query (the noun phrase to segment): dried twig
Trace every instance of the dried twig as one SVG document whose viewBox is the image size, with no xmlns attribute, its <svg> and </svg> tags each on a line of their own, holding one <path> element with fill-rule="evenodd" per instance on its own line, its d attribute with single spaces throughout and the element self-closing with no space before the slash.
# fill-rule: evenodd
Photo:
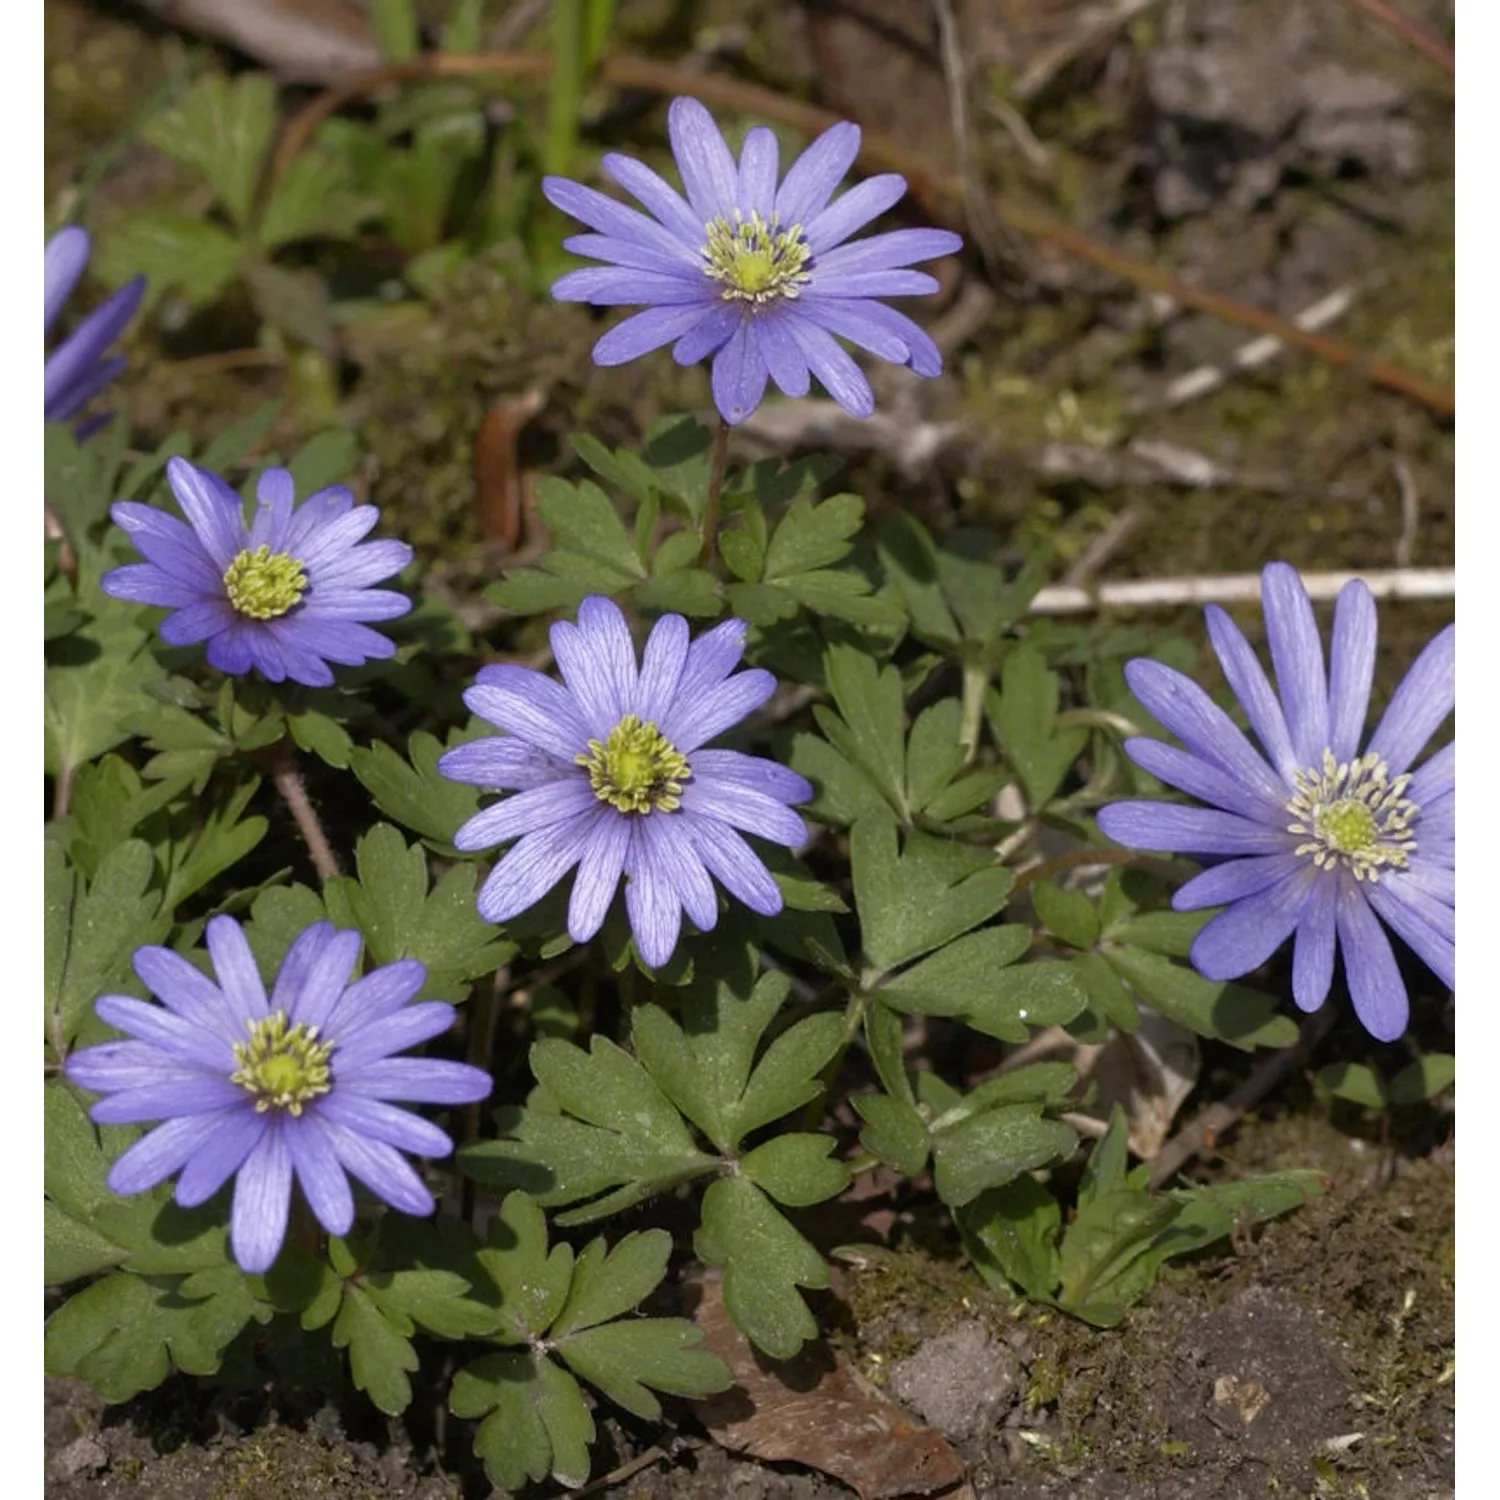
<svg viewBox="0 0 1500 1500">
<path fill-rule="evenodd" d="M 159 20 L 206 36 L 242 51 L 270 68 L 288 82 L 325 84 L 354 70 L 375 67 L 381 56 L 366 18 L 344 0 L 261 0 L 136 0 Z"/>
<path fill-rule="evenodd" d="M 1156 406 L 1174 408 L 1220 389 L 1236 373 L 1249 371 L 1270 363 L 1286 347 L 1280 339 L 1270 336 L 1262 336 L 1243 345 L 1233 353 L 1225 365 L 1202 365 L 1170 381 L 1157 403 L 1143 402 L 1142 407 Z M 1336 289 L 1294 316 L 1292 322 L 1303 331 L 1318 331 L 1341 318 L 1354 301 L 1356 288 L 1351 284 Z"/>
<path fill-rule="evenodd" d="M 1410 469 L 1405 460 L 1398 456 L 1392 458 L 1392 469 L 1397 482 L 1401 505 L 1402 525 L 1395 551 L 1395 561 L 1398 568 L 1409 568 L 1415 548 L 1419 523 L 1419 505 L 1415 482 Z"/>
<path fill-rule="evenodd" d="M 1029 613 L 1054 616 L 1086 613 L 1103 609 L 1169 608 L 1189 605 L 1254 603 L 1260 600 L 1260 574 L 1230 574 L 1213 576 L 1163 578 L 1105 583 L 1091 589 L 1062 585 L 1043 588 L 1033 599 Z M 1361 578 L 1377 600 L 1432 600 L 1453 598 L 1455 590 L 1454 570 L 1433 568 L 1306 573 L 1300 575 L 1311 601 L 1331 602 L 1346 583 Z"/>
<path fill-rule="evenodd" d="M 999 199 L 993 207 L 1000 222 L 1021 234 L 1040 239 L 1121 279 L 1230 324 L 1267 335 L 1416 400 L 1443 417 L 1454 414 L 1454 391 L 1403 367 L 1373 357 L 1335 339 L 1299 328 L 1285 319 L 1182 281 L 1159 267 L 1136 261 L 1074 228 L 1011 200 Z M 356 73 L 315 98 L 287 123 L 275 157 L 274 171 L 279 175 L 298 154 L 322 120 L 341 107 L 389 83 L 447 77 L 547 78 L 554 62 L 550 54 L 513 52 L 458 56 L 437 53 Z M 838 122 L 838 115 L 749 83 L 712 74 L 693 74 L 646 59 L 614 54 L 600 62 L 598 80 L 608 85 L 695 96 L 706 104 L 759 115 L 813 135 Z M 962 201 L 964 183 L 953 175 L 935 172 L 920 155 L 867 131 L 860 154 L 867 163 L 904 174 L 917 197 L 939 218 L 943 202 Z"/>
<path fill-rule="evenodd" d="M 1062 585 L 1081 588 L 1097 573 L 1145 521 L 1147 514 L 1144 506 L 1133 504 L 1115 515 L 1101 533 L 1091 541 L 1063 576 Z"/>
<path fill-rule="evenodd" d="M 1451 76 L 1455 75 L 1455 60 L 1453 51 L 1418 24 L 1397 11 L 1383 0 L 1350 0 L 1351 4 L 1400 37 L 1415 50 L 1421 53 Z"/>
<path fill-rule="evenodd" d="M 1153 1189 L 1163 1186 L 1197 1153 L 1213 1150 L 1218 1138 L 1303 1064 L 1333 1025 L 1335 1010 L 1327 1001 L 1321 1008 L 1303 1019 L 1297 1043 L 1263 1057 L 1240 1086 L 1223 1101 L 1212 1104 L 1168 1141 L 1152 1162 L 1149 1184 Z"/>
<path fill-rule="evenodd" d="M 1157 4 L 1160 0 L 1117 0 L 1108 8 L 1093 8 L 1084 11 L 1071 31 L 1056 44 L 1040 53 L 1029 65 L 1015 84 L 1012 93 L 1017 100 L 1027 102 L 1043 92 L 1055 77 L 1076 59 L 1107 40 L 1139 15 Z"/>
</svg>

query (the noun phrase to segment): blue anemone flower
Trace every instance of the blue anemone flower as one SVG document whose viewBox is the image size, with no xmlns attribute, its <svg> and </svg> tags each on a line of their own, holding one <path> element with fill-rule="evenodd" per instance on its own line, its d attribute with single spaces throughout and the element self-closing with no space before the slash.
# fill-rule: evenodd
<svg viewBox="0 0 1500 1500">
<path fill-rule="evenodd" d="M 1451 741 L 1413 770 L 1419 752 L 1455 706 L 1455 627 L 1447 626 L 1418 654 L 1368 741 L 1363 736 L 1375 659 L 1377 620 L 1373 596 L 1359 579 L 1347 583 L 1337 597 L 1327 672 L 1315 618 L 1302 580 L 1290 565 L 1273 562 L 1262 573 L 1262 605 L 1279 698 L 1242 633 L 1216 605 L 1206 607 L 1209 637 L 1224 673 L 1259 742 L 1259 751 L 1196 683 L 1158 662 L 1140 658 L 1126 665 L 1127 680 L 1138 698 L 1187 748 L 1179 749 L 1147 737 L 1124 744 L 1133 762 L 1209 807 L 1129 800 L 1100 809 L 1098 824 L 1109 837 L 1132 847 L 1212 856 L 1217 862 L 1175 892 L 1179 911 L 1224 905 L 1192 942 L 1191 961 L 1206 978 L 1226 981 L 1252 971 L 1293 935 L 1293 995 L 1302 1011 L 1317 1010 L 1328 994 L 1338 947 L 1357 1016 L 1373 1037 L 1388 1042 L 1404 1032 L 1410 1004 L 1382 920 L 1450 987 L 1455 983 L 1455 759 Z"/>
<path fill-rule="evenodd" d="M 136 312 L 145 288 L 145 278 L 138 275 L 110 296 L 90 314 L 46 357 L 44 379 L 45 421 L 71 418 L 123 370 L 126 361 L 120 356 L 105 358 L 105 353 Z M 44 329 L 49 332 L 87 265 L 91 246 L 87 231 L 71 225 L 49 239 L 44 256 Z M 84 426 L 84 433 L 104 419 L 98 417 Z"/>
<path fill-rule="evenodd" d="M 162 1123 L 128 1147 L 111 1168 L 106 1184 L 122 1197 L 141 1192 L 178 1173 L 174 1198 L 185 1208 L 203 1203 L 234 1177 L 230 1232 L 233 1257 L 244 1272 L 261 1273 L 273 1264 L 285 1237 L 294 1175 L 317 1220 L 329 1234 L 346 1235 L 355 1220 L 350 1175 L 395 1209 L 422 1217 L 434 1211 L 433 1196 L 401 1152 L 440 1158 L 453 1150 L 447 1134 L 391 1101 L 454 1105 L 481 1101 L 493 1088 L 489 1074 L 465 1064 L 395 1055 L 450 1029 L 456 1013 L 446 1002 L 410 1003 L 426 981 L 424 965 L 401 959 L 353 980 L 362 938 L 322 921 L 305 929 L 288 949 L 269 998 L 244 935 L 234 919 L 220 915 L 208 921 L 205 938 L 215 977 L 210 979 L 179 953 L 159 946 L 141 947 L 132 959 L 137 974 L 162 1005 L 114 994 L 97 999 L 95 1011 L 129 1038 L 82 1049 L 68 1057 L 65 1074 L 81 1087 L 104 1096 L 89 1112 L 96 1124 Z"/>
<path fill-rule="evenodd" d="M 167 480 L 189 523 L 135 502 L 116 502 L 110 515 L 148 560 L 106 572 L 100 586 L 109 596 L 173 609 L 160 625 L 161 638 L 173 647 L 205 641 L 208 663 L 233 676 L 255 669 L 270 682 L 289 680 L 317 688 L 333 684 L 329 662 L 349 666 L 393 656 L 396 644 L 362 622 L 394 619 L 412 608 L 406 595 L 368 586 L 401 570 L 412 560 L 411 547 L 396 540 L 361 541 L 380 518 L 376 506 L 355 506 L 353 494 L 345 487 L 325 488 L 297 504 L 292 476 L 286 469 L 268 469 L 258 480 L 256 514 L 247 528 L 240 497 L 221 478 L 178 457 L 168 461 Z"/>
<path fill-rule="evenodd" d="M 846 244 L 850 237 L 903 196 L 907 183 L 898 173 L 870 177 L 834 201 L 833 195 L 859 151 L 860 129 L 847 121 L 829 128 L 804 151 L 778 183 L 778 144 L 770 128 L 749 130 L 737 165 L 713 118 L 697 100 L 680 96 L 668 109 L 669 138 L 687 199 L 643 163 L 615 153 L 603 156 L 603 169 L 647 209 L 650 217 L 569 179 L 544 178 L 543 191 L 554 205 L 596 231 L 565 240 L 565 248 L 607 264 L 566 274 L 553 287 L 554 297 L 602 305 L 647 304 L 647 309 L 616 325 L 595 344 L 596 364 L 619 365 L 672 342 L 677 363 L 687 366 L 711 355 L 714 402 L 726 423 L 740 423 L 759 405 L 769 377 L 788 397 L 806 396 L 814 374 L 836 401 L 854 416 L 870 417 L 875 405 L 868 381 L 837 337 L 929 378 L 941 372 L 942 356 L 933 341 L 909 318 L 876 299 L 937 291 L 936 279 L 910 266 L 960 250 L 961 237 L 943 229 L 904 229 Z"/>
<path fill-rule="evenodd" d="M 762 917 L 780 912 L 783 900 L 775 881 L 737 829 L 792 847 L 806 841 L 806 827 L 788 805 L 810 799 L 814 789 L 801 775 L 765 759 L 704 745 L 765 702 L 776 683 L 762 668 L 735 673 L 748 627 L 736 618 L 721 623 L 693 642 L 682 616 L 663 615 L 650 632 L 639 668 L 625 616 L 608 598 L 593 596 L 581 603 L 576 623 L 556 622 L 550 640 L 564 683 L 515 665 L 486 666 L 463 698 L 470 709 L 505 733 L 460 745 L 439 759 L 439 772 L 452 780 L 515 793 L 469 819 L 455 835 L 456 847 L 471 852 L 516 839 L 486 879 L 476 903 L 487 921 L 502 922 L 531 906 L 577 865 L 567 916 L 568 934 L 580 944 L 598 933 L 623 873 L 627 878 L 626 908 L 641 960 L 652 968 L 665 964 L 676 947 L 683 910 L 703 932 L 718 921 L 713 876 L 734 896 Z"/>
</svg>

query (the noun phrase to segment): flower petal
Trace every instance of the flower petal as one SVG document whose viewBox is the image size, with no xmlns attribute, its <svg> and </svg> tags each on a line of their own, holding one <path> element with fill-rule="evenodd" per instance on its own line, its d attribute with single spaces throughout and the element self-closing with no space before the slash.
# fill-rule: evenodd
<svg viewBox="0 0 1500 1500">
<path fill-rule="evenodd" d="M 354 1199 L 348 1180 L 324 1125 L 315 1113 L 305 1112 L 301 1117 L 284 1122 L 284 1141 L 292 1162 L 296 1178 L 315 1217 L 327 1233 L 341 1236 L 348 1232 L 354 1222 Z"/>
<path fill-rule="evenodd" d="M 652 628 L 644 650 L 632 708 L 643 722 L 660 724 L 674 700 L 680 679 L 689 654 L 690 631 L 686 620 L 681 615 L 669 614 L 661 617 Z"/>
<path fill-rule="evenodd" d="M 188 521 L 221 577 L 231 561 L 243 548 L 246 538 L 240 499 L 220 478 L 174 455 L 165 466 L 170 487 Z"/>
<path fill-rule="evenodd" d="M 129 1196 L 155 1186 L 178 1171 L 201 1146 L 204 1132 L 204 1120 L 200 1115 L 168 1120 L 131 1144 L 113 1164 L 108 1174 L 107 1183 L 111 1191 L 122 1196 Z"/>
<path fill-rule="evenodd" d="M 735 196 L 738 208 L 745 218 L 758 213 L 763 220 L 769 221 L 774 213 L 779 157 L 777 140 L 773 131 L 763 126 L 755 126 L 747 132 L 741 151 Z"/>
<path fill-rule="evenodd" d="M 293 1163 L 281 1130 L 269 1128 L 238 1172 L 233 1199 L 230 1236 L 233 1255 L 241 1270 L 253 1274 L 267 1270 L 276 1259 L 285 1237 L 290 1201 Z"/>
<path fill-rule="evenodd" d="M 1312 608 L 1298 572 L 1286 563 L 1270 563 L 1262 572 L 1261 592 L 1266 631 L 1279 694 L 1293 746 L 1302 768 L 1320 765 L 1324 748 L 1330 746 L 1329 701 L 1322 646 Z"/>
<path fill-rule="evenodd" d="M 1325 1001 L 1332 982 L 1336 942 L 1336 914 L 1339 880 L 1325 875 L 1314 880 L 1296 929 L 1293 963 L 1293 998 L 1303 1012 L 1317 1011 Z"/>
<path fill-rule="evenodd" d="M 1394 1041 L 1405 1030 L 1409 1013 L 1408 996 L 1387 937 L 1362 891 L 1352 880 L 1341 887 L 1337 908 L 1337 928 L 1351 997 L 1358 1018 L 1371 1035 L 1381 1041 Z"/>
<path fill-rule="evenodd" d="M 707 308 L 691 303 L 661 307 L 652 307 L 628 317 L 604 334 L 593 346 L 592 359 L 597 366 L 608 367 L 626 363 L 686 335 L 718 305 Z"/>
<path fill-rule="evenodd" d="M 476 905 L 481 918 L 494 924 L 508 920 L 540 899 L 580 860 L 593 819 L 608 814 L 600 803 L 600 809 L 525 835 L 501 858 L 479 892 Z"/>
<path fill-rule="evenodd" d="M 858 155 L 861 137 L 859 127 L 849 122 L 839 122 L 818 136 L 790 167 L 777 193 L 774 209 L 782 226 L 805 225 L 822 212 Z"/>
<path fill-rule="evenodd" d="M 874 413 L 874 397 L 867 379 L 852 358 L 825 329 L 805 317 L 787 320 L 787 325 L 812 372 L 841 407 L 855 417 L 866 418 Z"/>
<path fill-rule="evenodd" d="M 599 931 L 617 889 L 630 842 L 630 822 L 626 817 L 604 815 L 597 820 L 589 833 L 570 897 L 567 921 L 569 937 L 581 944 L 590 941 Z"/>
<path fill-rule="evenodd" d="M 572 760 L 564 762 L 517 736 L 494 735 L 462 744 L 442 754 L 437 763 L 438 772 L 447 779 L 491 790 L 523 790 L 577 774 Z"/>
<path fill-rule="evenodd" d="M 1126 663 L 1125 674 L 1129 686 L 1147 710 L 1199 757 L 1272 802 L 1285 801 L 1292 791 L 1291 779 L 1279 779 L 1236 726 L 1195 682 L 1173 669 L 1149 659 L 1138 658 Z"/>
<path fill-rule="evenodd" d="M 1385 760 L 1392 776 L 1404 772 L 1455 706 L 1455 626 L 1449 625 L 1428 643 L 1399 684 L 1367 747 Z"/>
<path fill-rule="evenodd" d="M 1231 905 L 1202 928 L 1191 944 L 1190 957 L 1195 968 L 1206 978 L 1219 982 L 1238 978 L 1263 964 L 1296 928 L 1307 905 L 1317 872 L 1310 863 L 1306 863 L 1270 886 Z"/>
<path fill-rule="evenodd" d="M 704 817 L 715 818 L 736 828 L 789 847 L 799 846 L 807 841 L 807 830 L 801 818 L 778 800 L 746 785 L 710 779 L 690 782 L 683 788 L 682 807 Z"/>
<path fill-rule="evenodd" d="M 1214 810 L 1184 807 L 1157 801 L 1125 801 L 1102 807 L 1096 816 L 1099 826 L 1109 838 L 1128 847 L 1156 851 L 1224 855 L 1255 855 L 1288 852 L 1292 839 L 1286 834 L 1229 813 Z"/>
<path fill-rule="evenodd" d="M 206 1202 L 238 1171 L 271 1127 L 272 1115 L 256 1113 L 246 1097 L 238 1109 L 224 1112 L 219 1118 L 199 1116 L 201 1146 L 184 1168 L 178 1180 L 175 1197 L 180 1206 L 191 1208 Z"/>
<path fill-rule="evenodd" d="M 584 773 L 579 769 L 574 776 L 549 782 L 539 787 L 517 793 L 480 812 L 463 824 L 454 837 L 454 846 L 464 852 L 479 851 L 596 809 L 601 805 Z"/>
<path fill-rule="evenodd" d="M 1189 880 L 1173 894 L 1172 905 L 1176 911 L 1191 911 L 1230 903 L 1255 894 L 1289 875 L 1306 860 L 1288 853 L 1227 860 L 1212 867 Z"/>
<path fill-rule="evenodd" d="M 341 1084 L 341 1090 L 367 1098 L 451 1105 L 472 1103 L 487 1098 L 493 1087 L 493 1079 L 484 1070 L 465 1064 L 427 1058 L 389 1057 L 365 1065 Z"/>
<path fill-rule="evenodd" d="M 814 794 L 812 784 L 799 774 L 773 761 L 727 749 L 701 749 L 694 752 L 691 761 L 694 776 L 703 780 L 715 780 L 752 788 L 783 803 L 795 804 L 811 800 Z"/>
<path fill-rule="evenodd" d="M 1398 885 L 1393 876 L 1384 875 L 1379 882 L 1364 889 L 1365 897 L 1371 907 L 1407 944 L 1448 988 L 1454 988 L 1456 955 L 1453 934 L 1453 914 L 1430 900 L 1423 902 L 1418 892 Z"/>
<path fill-rule="evenodd" d="M 1268 826 L 1285 827 L 1285 800 L 1277 802 L 1266 797 L 1261 788 L 1250 786 L 1194 755 L 1158 740 L 1134 736 L 1123 743 L 1126 753 L 1135 764 L 1172 786 L 1210 804 Z"/>
<path fill-rule="evenodd" d="M 688 754 L 762 705 L 775 691 L 775 678 L 766 669 L 754 668 L 733 675 L 717 687 L 704 692 L 694 702 L 683 692 L 679 705 L 667 716 L 672 728 L 662 727 L 662 731 L 682 753 Z"/>
<path fill-rule="evenodd" d="M 710 878 L 679 814 L 671 813 L 642 817 L 638 821 L 638 833 L 652 848 L 656 869 L 668 873 L 678 901 L 700 931 L 709 931 L 716 925 L 718 914 L 717 896 Z"/>
<path fill-rule="evenodd" d="M 607 153 L 602 158 L 601 165 L 606 174 L 630 193 L 676 237 L 695 250 L 704 243 L 706 236 L 704 221 L 694 213 L 678 192 L 648 166 L 632 158 L 616 153 Z"/>
<path fill-rule="evenodd" d="M 452 1152 L 453 1144 L 449 1136 L 437 1126 L 405 1109 L 346 1089 L 339 1089 L 318 1102 L 316 1111 L 319 1118 L 341 1125 L 353 1132 L 370 1139 L 381 1141 L 399 1150 L 429 1157 L 444 1157 Z"/>
<path fill-rule="evenodd" d="M 665 866 L 637 820 L 631 827 L 632 838 L 626 864 L 629 879 L 626 888 L 627 913 L 641 961 L 649 968 L 658 968 L 667 962 L 675 949 L 680 931 L 681 905 L 670 869 Z"/>
<path fill-rule="evenodd" d="M 783 901 L 779 888 L 765 866 L 741 837 L 727 825 L 713 818 L 703 817 L 684 811 L 682 817 L 706 868 L 733 896 L 758 915 L 769 918 L 782 910 Z"/>
<path fill-rule="evenodd" d="M 768 310 L 755 319 L 754 326 L 757 345 L 771 378 L 784 395 L 795 399 L 806 396 L 810 388 L 810 373 L 807 361 L 789 326 L 793 317 L 776 310 Z"/>
<path fill-rule="evenodd" d="M 733 158 L 716 123 L 706 108 L 697 99 L 681 96 L 673 100 L 668 112 L 668 133 L 675 161 L 682 178 L 690 206 L 704 224 L 718 216 L 732 217 L 736 208 L 735 196 L 738 176 Z"/>
<path fill-rule="evenodd" d="M 652 257 L 651 268 L 669 272 L 682 269 L 699 270 L 699 261 L 693 245 L 658 222 L 595 190 L 563 178 L 543 177 L 542 192 L 554 206 L 604 235 L 628 242 L 647 249 Z"/>
<path fill-rule="evenodd" d="M 761 354 L 752 319 L 742 317 L 727 343 L 714 355 L 711 382 L 716 407 L 726 422 L 732 425 L 742 422 L 755 410 L 763 397 L 768 376 L 767 366 Z"/>
<path fill-rule="evenodd" d="M 330 1141 L 345 1169 L 359 1180 L 385 1202 L 404 1212 L 418 1216 L 430 1214 L 436 1208 L 432 1196 L 415 1171 L 395 1149 L 381 1141 L 371 1139 L 330 1120 L 327 1125 Z"/>
<path fill-rule="evenodd" d="M 955 254 L 963 247 L 961 237 L 949 231 L 925 228 L 886 231 L 831 250 L 825 247 L 819 257 L 819 284 L 825 288 L 833 284 L 833 279 L 846 273 L 903 268 L 919 262 Z M 825 218 L 843 206 L 851 194 L 838 202 Z"/>
<path fill-rule="evenodd" d="M 1374 600 L 1367 586 L 1356 578 L 1343 586 L 1336 601 L 1329 661 L 1329 745 L 1336 761 L 1346 763 L 1357 756 L 1364 729 L 1375 663 L 1378 623 Z"/>
<path fill-rule="evenodd" d="M 567 273 L 552 285 L 552 296 L 561 301 L 578 301 L 600 306 L 648 304 L 674 305 L 701 302 L 704 294 L 703 277 L 699 272 L 677 274 L 653 273 L 631 268 L 605 266 L 588 268 Z"/>
<path fill-rule="evenodd" d="M 571 765 L 575 755 L 585 752 L 591 733 L 581 709 L 567 689 L 539 673 L 517 666 L 495 665 L 480 669 L 475 685 L 464 693 L 463 700 L 470 711 Z"/>
</svg>

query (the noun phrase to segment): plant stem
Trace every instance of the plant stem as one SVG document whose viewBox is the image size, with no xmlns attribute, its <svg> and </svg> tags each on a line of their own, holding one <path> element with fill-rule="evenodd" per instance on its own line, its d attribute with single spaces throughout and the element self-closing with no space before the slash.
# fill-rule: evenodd
<svg viewBox="0 0 1500 1500">
<path fill-rule="evenodd" d="M 309 852 L 316 870 L 322 880 L 334 879 L 341 873 L 337 859 L 326 837 L 308 796 L 300 774 L 296 767 L 290 744 L 284 741 L 278 750 L 272 773 L 274 784 L 290 810 Z"/>
<path fill-rule="evenodd" d="M 710 566 L 714 554 L 719 515 L 720 499 L 726 470 L 729 433 L 728 425 L 721 416 L 715 431 L 707 498 L 701 522 L 701 543 L 697 566 L 701 568 Z"/>
</svg>

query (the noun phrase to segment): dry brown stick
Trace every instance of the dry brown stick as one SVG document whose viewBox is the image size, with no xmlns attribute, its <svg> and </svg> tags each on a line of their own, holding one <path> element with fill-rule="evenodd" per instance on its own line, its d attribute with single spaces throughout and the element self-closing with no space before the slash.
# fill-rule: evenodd
<svg viewBox="0 0 1500 1500">
<path fill-rule="evenodd" d="M 1263 1057 L 1243 1083 L 1224 1100 L 1210 1105 L 1165 1144 L 1151 1163 L 1149 1187 L 1160 1188 L 1200 1151 L 1212 1151 L 1218 1138 L 1304 1063 L 1333 1025 L 1335 1013 L 1332 1005 L 1326 1002 L 1319 1010 L 1303 1018 L 1297 1043 Z"/>
<path fill-rule="evenodd" d="M 1214 292 L 1185 283 L 1159 267 L 1134 260 L 1086 234 L 1019 203 L 1001 199 L 994 204 L 998 220 L 1018 232 L 1047 243 L 1143 289 L 1163 293 L 1177 303 L 1227 323 L 1264 334 L 1420 402 L 1442 417 L 1454 414 L 1454 391 L 1399 365 L 1375 358 L 1337 339 L 1299 328 L 1288 320 Z M 358 72 L 313 99 L 288 122 L 278 147 L 273 170 L 279 175 L 304 147 L 316 127 L 335 110 L 386 84 L 437 77 L 478 76 L 545 79 L 552 67 L 551 54 L 517 52 L 473 55 L 426 54 L 419 58 Z M 646 59 L 618 55 L 604 59 L 598 70 L 600 81 L 614 86 L 693 96 L 708 104 L 766 117 L 813 135 L 840 121 L 839 115 L 752 84 L 714 74 L 692 74 Z M 900 172 L 936 218 L 939 202 L 962 204 L 964 183 L 954 175 L 935 172 L 922 157 L 881 137 L 865 133 L 860 156 L 868 163 Z"/>
<path fill-rule="evenodd" d="M 1455 59 L 1453 51 L 1424 28 L 1396 10 L 1384 0 L 1349 0 L 1353 5 L 1408 43 L 1413 49 L 1421 53 L 1451 76 L 1455 75 Z"/>
<path fill-rule="evenodd" d="M 272 773 L 273 782 L 290 811 L 307 847 L 315 869 L 322 881 L 335 878 L 341 873 L 338 861 L 324 833 L 307 793 L 289 746 L 284 745 L 278 749 Z"/>
</svg>

